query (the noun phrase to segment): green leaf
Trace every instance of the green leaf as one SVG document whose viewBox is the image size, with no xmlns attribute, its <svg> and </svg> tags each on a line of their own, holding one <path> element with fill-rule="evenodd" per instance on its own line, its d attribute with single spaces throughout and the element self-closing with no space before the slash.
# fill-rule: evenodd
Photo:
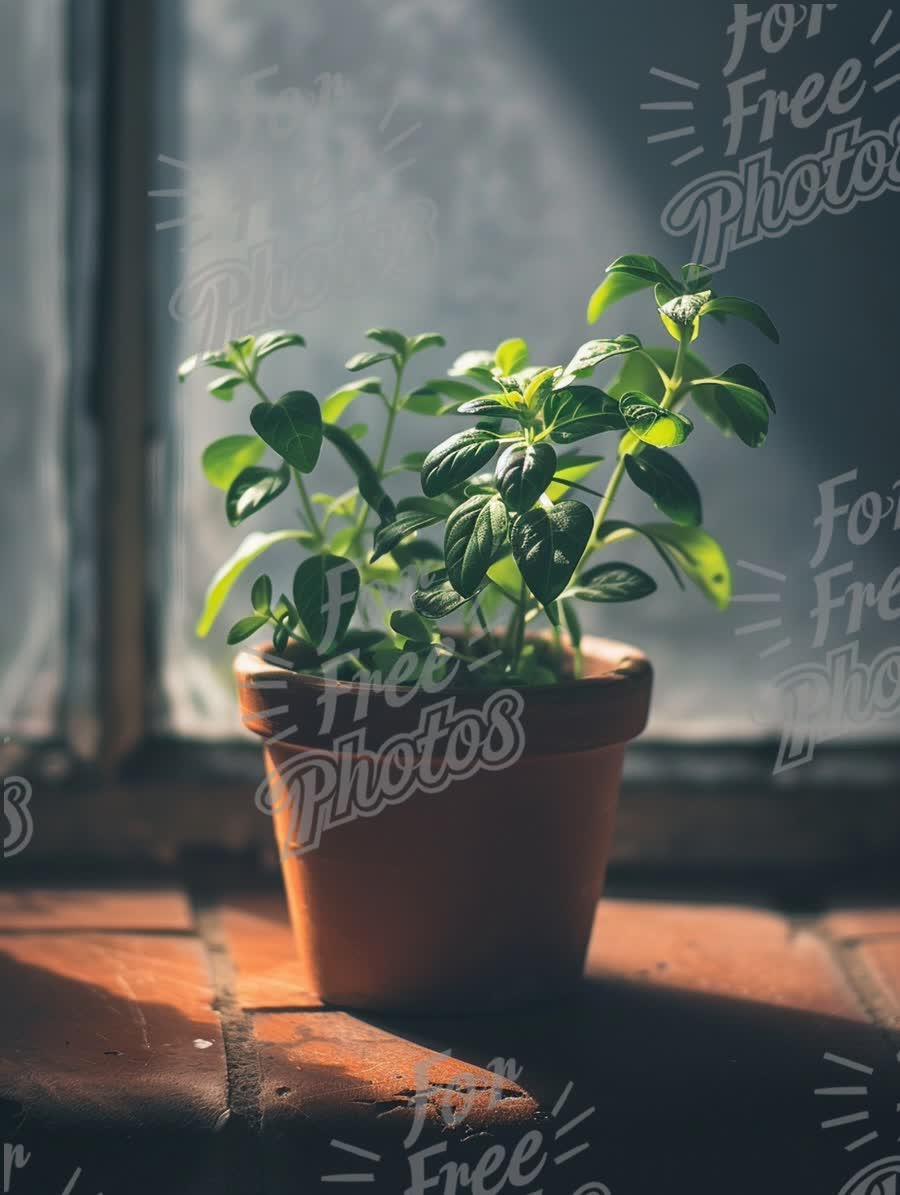
<svg viewBox="0 0 900 1195">
<path fill-rule="evenodd" d="M 587 311 L 587 322 L 591 324 L 596 323 L 609 308 L 628 296 L 650 288 L 654 283 L 639 276 L 618 272 L 609 275 L 592 294 Z"/>
<path fill-rule="evenodd" d="M 632 353 L 643 348 L 640 340 L 634 335 L 626 334 L 613 339 L 595 339 L 587 342 L 579 348 L 565 369 L 555 382 L 553 389 L 559 390 L 569 386 L 580 378 L 587 377 L 603 362 L 614 357 Z"/>
<path fill-rule="evenodd" d="M 447 510 L 439 513 L 417 510 L 408 510 L 398 513 L 395 519 L 391 522 L 383 524 L 376 530 L 374 538 L 374 550 L 370 560 L 373 563 L 382 557 L 395 551 L 400 544 L 411 535 L 418 531 L 434 525 L 447 517 Z"/>
<path fill-rule="evenodd" d="M 234 645 L 248 638 L 268 622 L 267 615 L 255 615 L 242 618 L 229 629 L 227 640 L 228 645 Z"/>
<path fill-rule="evenodd" d="M 607 562 L 590 569 L 580 575 L 575 584 L 566 591 L 565 597 L 598 603 L 623 603 L 642 599 L 657 591 L 656 582 L 644 571 L 629 564 L 618 562 Z"/>
<path fill-rule="evenodd" d="M 511 552 L 502 556 L 492 564 L 488 571 L 488 578 L 516 599 L 524 579 Z"/>
<path fill-rule="evenodd" d="M 282 396 L 275 404 L 262 402 L 253 407 L 250 416 L 251 425 L 264 442 L 276 451 L 289 465 L 303 473 L 310 473 L 318 461 L 322 442 L 322 417 L 318 401 L 311 393 L 304 391 L 291 391 Z"/>
<path fill-rule="evenodd" d="M 289 615 L 292 626 L 296 625 L 299 621 L 295 607 L 288 597 L 283 592 L 279 597 L 278 602 L 272 613 L 276 619 L 282 620 Z"/>
<path fill-rule="evenodd" d="M 566 500 L 549 509 L 535 508 L 518 517 L 513 524 L 511 534 L 513 556 L 531 592 L 546 607 L 564 591 L 591 537 L 593 519 L 590 509 L 582 503 Z"/>
<path fill-rule="evenodd" d="M 538 413 L 542 408 L 546 399 L 554 388 L 555 381 L 559 373 L 558 367 L 552 367 L 542 370 L 538 370 L 526 385 L 523 394 L 523 399 L 526 406 L 532 414 Z"/>
<path fill-rule="evenodd" d="M 283 656 L 289 644 L 289 633 L 286 625 L 279 624 L 273 630 L 273 635 L 272 639 L 273 645 L 273 650 L 278 656 Z"/>
<path fill-rule="evenodd" d="M 447 404 L 441 396 L 435 392 L 423 389 L 411 393 L 402 399 L 401 404 L 402 408 L 416 414 L 430 416 L 439 416 L 447 410 Z"/>
<path fill-rule="evenodd" d="M 529 422 L 530 414 L 520 398 L 515 402 L 510 401 L 506 394 L 480 396 L 467 401 L 457 408 L 456 413 L 462 415 L 473 415 L 487 418 L 508 419 L 513 419 L 524 425 Z"/>
<path fill-rule="evenodd" d="M 393 554 L 382 558 L 374 563 L 361 562 L 360 567 L 360 573 L 363 586 L 373 585 L 377 588 L 381 586 L 392 588 L 399 586 L 403 576 L 403 569 Z M 402 552 L 403 548 L 396 549 Z"/>
<path fill-rule="evenodd" d="M 663 283 L 677 294 L 681 289 L 663 264 L 657 259 L 643 255 L 627 255 L 616 260 L 608 267 L 606 279 L 595 291 L 590 300 L 587 313 L 587 323 L 595 323 L 611 306 L 630 295 Z"/>
<path fill-rule="evenodd" d="M 322 429 L 324 438 L 331 442 L 355 474 L 361 495 L 382 521 L 390 521 L 394 514 L 394 504 L 382 487 L 376 469 L 367 455 L 345 430 L 333 424 L 325 424 Z"/>
<path fill-rule="evenodd" d="M 739 364 L 732 367 L 721 375 L 696 379 L 696 388 L 703 390 L 707 386 L 724 386 L 736 393 L 749 391 L 762 399 L 769 411 L 775 413 L 775 406 L 769 389 L 756 372 L 749 365 Z"/>
<path fill-rule="evenodd" d="M 257 338 L 255 346 L 255 353 L 257 360 L 261 360 L 271 354 L 284 348 L 293 346 L 304 347 L 306 343 L 304 338 L 299 334 L 281 330 L 265 333 Z"/>
<path fill-rule="evenodd" d="M 704 305 L 711 298 L 711 292 L 707 291 L 697 294 L 679 295 L 667 300 L 667 292 L 657 295 L 657 301 L 665 300 L 659 304 L 659 313 L 664 325 L 674 340 L 680 344 L 687 330 L 691 331 L 690 341 L 697 340 L 700 328 L 700 313 Z"/>
<path fill-rule="evenodd" d="M 619 408 L 630 431 L 645 443 L 660 447 L 674 447 L 684 442 L 693 429 L 693 424 L 685 417 L 664 409 L 650 397 L 644 394 L 635 392 L 626 395 L 619 401 Z"/>
<path fill-rule="evenodd" d="M 597 388 L 580 385 L 553 392 L 546 400 L 544 406 L 544 421 L 551 430 L 551 439 L 557 444 L 569 444 L 606 431 L 624 429 L 625 422 L 618 403 L 607 394 Z"/>
<path fill-rule="evenodd" d="M 337 516 L 343 518 L 353 518 L 358 494 L 356 486 L 335 497 L 326 493 L 313 493 L 310 498 L 313 503 L 327 507 L 325 512 L 327 517 Z"/>
<path fill-rule="evenodd" d="M 292 540 L 310 546 L 315 538 L 307 531 L 286 530 L 267 533 L 253 532 L 244 539 L 229 559 L 225 561 L 212 578 L 206 592 L 203 610 L 196 628 L 197 635 L 202 638 L 207 635 L 235 583 L 247 567 L 263 553 L 276 544 Z"/>
<path fill-rule="evenodd" d="M 231 401 L 234 397 L 235 390 L 244 383 L 244 378 L 237 374 L 229 374 L 221 378 L 216 379 L 207 384 L 207 388 L 208 392 L 215 397 L 223 401 Z"/>
<path fill-rule="evenodd" d="M 643 525 L 645 532 L 664 544 L 672 553 L 685 573 L 719 609 L 727 609 L 731 599 L 731 573 L 725 554 L 716 540 L 706 532 L 699 528 L 684 527 L 668 523 Z"/>
<path fill-rule="evenodd" d="M 327 546 L 330 552 L 335 555 L 342 556 L 346 555 L 351 545 L 356 537 L 356 529 L 352 526 L 347 526 L 342 528 L 332 536 Z"/>
<path fill-rule="evenodd" d="M 423 452 L 415 452 L 406 454 L 401 458 L 400 465 L 403 470 L 407 471 L 420 472 L 428 453 Z"/>
<path fill-rule="evenodd" d="M 499 345 L 494 355 L 496 366 L 502 376 L 511 376 L 527 365 L 529 352 L 527 343 L 520 338 L 513 338 L 504 341 Z"/>
<path fill-rule="evenodd" d="M 699 263 L 689 263 L 681 267 L 682 276 L 686 289 L 692 293 L 709 289 L 712 278 L 712 271 L 710 267 Z"/>
<path fill-rule="evenodd" d="M 371 328 L 366 333 L 366 338 L 371 339 L 387 347 L 401 356 L 405 356 L 407 352 L 407 338 L 400 332 L 392 329 L 382 328 Z M 350 368 L 349 362 L 347 368 Z"/>
<path fill-rule="evenodd" d="M 660 283 L 655 286 L 654 291 L 655 300 L 658 308 L 662 308 L 673 302 L 680 297 L 683 297 L 680 291 L 674 291 L 666 285 Z M 675 338 L 680 342 L 680 335 Z M 695 329 L 695 339 L 698 329 Z M 666 321 L 664 318 L 664 325 Z"/>
<path fill-rule="evenodd" d="M 326 397 L 322 402 L 321 410 L 323 422 L 335 423 L 352 401 L 362 393 L 379 393 L 381 389 L 381 380 L 376 377 L 368 377 L 336 390 Z"/>
<path fill-rule="evenodd" d="M 780 344 L 780 336 L 772 320 L 761 306 L 751 301 L 734 297 L 714 297 L 703 306 L 699 313 L 701 318 L 707 315 L 714 314 L 737 317 L 751 323 L 768 338 L 776 344 Z"/>
<path fill-rule="evenodd" d="M 648 444 L 640 455 L 628 455 L 624 457 L 626 471 L 634 484 L 651 498 L 658 509 L 677 523 L 687 526 L 699 526 L 702 522 L 702 506 L 699 491 L 687 470 L 671 455 Z"/>
<path fill-rule="evenodd" d="M 748 365 L 736 365 L 720 376 L 698 380 L 692 391 L 693 397 L 701 411 L 727 435 L 735 434 L 749 447 L 758 448 L 766 441 L 769 425 L 769 411 L 772 406 L 771 396 L 759 377 Z"/>
<path fill-rule="evenodd" d="M 642 277 L 655 285 L 660 284 L 664 285 L 675 293 L 679 293 L 681 288 L 668 269 L 659 259 L 649 255 L 629 254 L 616 259 L 608 268 L 609 273 L 621 272 Z"/>
<path fill-rule="evenodd" d="M 601 456 L 581 455 L 574 453 L 569 453 L 559 458 L 554 475 L 555 479 L 546 491 L 549 499 L 553 502 L 557 502 L 567 493 L 569 488 L 565 482 L 581 482 L 605 459 Z"/>
<path fill-rule="evenodd" d="M 238 525 L 276 499 L 288 486 L 290 479 L 288 466 L 283 464 L 277 471 L 255 466 L 244 469 L 232 482 L 226 495 L 226 515 L 231 526 Z"/>
<path fill-rule="evenodd" d="M 216 488 L 227 491 L 236 477 L 245 469 L 258 463 L 264 454 L 266 445 L 256 436 L 242 435 L 225 436 L 211 443 L 204 451 L 202 457 L 202 467 L 207 480 Z"/>
<path fill-rule="evenodd" d="M 226 352 L 222 350 L 215 350 L 192 355 L 180 364 L 177 371 L 178 380 L 182 382 L 192 373 L 199 368 L 208 366 L 223 369 L 231 369 L 232 361 Z"/>
<path fill-rule="evenodd" d="M 357 372 L 371 367 L 384 361 L 392 359 L 392 354 L 388 352 L 361 352 L 350 358 L 345 364 L 345 368 L 351 372 Z"/>
<path fill-rule="evenodd" d="M 638 536 L 646 539 L 658 554 L 668 569 L 679 588 L 683 590 L 685 586 L 677 567 L 667 547 L 662 544 L 648 529 L 647 525 L 636 525 L 626 521 L 618 520 L 606 520 L 598 530 L 597 539 L 598 544 L 609 544 L 622 541 L 634 536 Z"/>
<path fill-rule="evenodd" d="M 362 440 L 368 434 L 369 428 L 367 424 L 363 423 L 354 423 L 345 429 L 348 435 L 355 441 Z"/>
<path fill-rule="evenodd" d="M 299 639 L 302 633 L 296 611 L 287 597 L 282 594 L 276 609 L 272 612 L 275 623 L 272 636 L 273 649 L 278 655 L 283 655 L 291 643 L 291 634 Z M 300 646 L 301 657 L 297 662 L 313 666 L 318 663 L 318 657 L 313 646 L 304 642 L 301 647 L 295 638 L 293 645 L 294 653 Z"/>
<path fill-rule="evenodd" d="M 417 512 L 430 514 L 439 519 L 445 519 L 454 509 L 453 503 L 447 499 L 422 497 L 415 495 L 401 498 L 397 504 L 397 513 Z"/>
<path fill-rule="evenodd" d="M 473 597 L 484 579 L 488 569 L 505 541 L 508 527 L 508 518 L 505 506 L 499 498 L 486 495 L 477 495 L 456 508 L 447 519 L 444 543 L 444 554 L 448 578 L 454 589 L 463 597 Z"/>
<path fill-rule="evenodd" d="M 549 444 L 544 442 L 535 444 L 513 444 L 503 452 L 497 463 L 494 476 L 496 487 L 509 510 L 517 513 L 526 511 L 534 505 L 550 484 L 556 471 L 557 455 Z"/>
<path fill-rule="evenodd" d="M 677 354 L 675 348 L 647 348 L 626 358 L 620 371 L 608 387 L 609 395 L 618 400 L 631 391 L 641 392 L 661 403 L 665 389 L 656 365 L 660 366 L 670 377 L 673 373 Z M 687 383 L 697 378 L 710 376 L 712 372 L 708 365 L 695 354 L 689 351 L 685 354 L 684 378 Z"/>
<path fill-rule="evenodd" d="M 464 597 L 457 592 L 451 584 L 447 576 L 446 570 L 439 570 L 431 576 L 428 584 L 417 589 L 412 596 L 412 604 L 415 611 L 423 617 L 437 621 L 449 615 L 472 599 Z"/>
<path fill-rule="evenodd" d="M 474 474 L 495 455 L 500 442 L 496 434 L 479 428 L 474 428 L 456 434 L 441 443 L 429 453 L 422 467 L 421 482 L 423 492 L 430 497 L 435 497 L 454 487 Z"/>
<path fill-rule="evenodd" d="M 350 628 L 344 635 L 341 640 L 327 651 L 322 653 L 322 661 L 326 662 L 339 656 L 351 653 L 370 652 L 379 645 L 389 643 L 386 635 L 383 631 Z"/>
<path fill-rule="evenodd" d="M 470 376 L 476 376 L 481 380 L 486 374 L 488 381 L 493 381 L 493 376 L 491 372 L 495 364 L 494 354 L 487 350 L 472 350 L 464 353 L 456 359 L 448 372 L 451 377 Z"/>
<path fill-rule="evenodd" d="M 343 557 L 332 555 L 317 555 L 303 561 L 296 570 L 293 583 L 293 598 L 299 618 L 311 641 L 317 648 L 327 650 L 342 639 L 355 612 L 360 586 L 360 575 L 354 564 Z"/>
<path fill-rule="evenodd" d="M 777 413 L 774 401 L 768 387 L 751 366 L 744 364 L 738 364 L 727 370 L 723 376 L 728 379 L 730 383 L 736 383 L 755 390 L 762 395 L 768 408 L 773 414 Z"/>
<path fill-rule="evenodd" d="M 407 350 L 409 357 L 428 348 L 440 348 L 446 346 L 446 340 L 442 335 L 435 333 L 425 333 L 410 337 L 407 343 Z"/>
<path fill-rule="evenodd" d="M 228 357 L 233 366 L 237 368 L 242 368 L 251 364 L 254 354 L 256 339 L 254 335 L 245 335 L 228 341 Z"/>
<path fill-rule="evenodd" d="M 428 644 L 432 642 L 434 633 L 433 628 L 426 623 L 421 616 L 413 611 L 403 610 L 395 610 L 390 615 L 389 624 L 392 630 L 397 634 L 415 643 Z"/>
<path fill-rule="evenodd" d="M 408 568 L 411 564 L 424 562 L 430 565 L 437 561 L 443 561 L 443 552 L 442 547 L 432 541 L 421 539 L 417 539 L 406 543 L 400 544 L 392 551 L 391 558 L 401 570 Z"/>
<path fill-rule="evenodd" d="M 262 574 L 254 583 L 251 592 L 251 603 L 256 614 L 267 616 L 270 610 L 272 597 L 272 586 L 271 577 Z"/>
</svg>

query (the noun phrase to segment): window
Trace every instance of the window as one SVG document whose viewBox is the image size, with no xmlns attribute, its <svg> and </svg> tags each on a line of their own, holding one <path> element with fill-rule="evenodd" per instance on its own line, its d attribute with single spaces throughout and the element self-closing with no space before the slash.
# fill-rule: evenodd
<svg viewBox="0 0 900 1195">
<path fill-rule="evenodd" d="M 62 692 L 66 671 L 67 592 L 70 576 L 65 463 L 66 447 L 66 391 L 69 363 L 66 304 L 66 147 L 64 137 L 64 79 L 65 45 L 60 3 L 43 1 L 9 9 L 4 40 L 0 132 L 7 162 L 0 198 L 3 226 L 18 234 L 4 239 L 4 263 L 0 305 L 6 341 L 0 472 L 5 520 L 12 533 L 4 545 L 4 605 L 7 611 L 0 634 L 0 720 L 3 730 L 41 738 L 53 737 L 60 729 Z M 39 91 L 30 86 L 36 76 L 47 81 Z"/>
<path fill-rule="evenodd" d="M 627 7 L 556 5 L 552 20 L 538 3 L 482 5 L 466 0 L 311 0 L 307 3 L 160 0 L 153 10 L 38 0 L 10 10 L 4 49 L 5 224 L 15 228 L 0 289 L 8 345 L 0 484 L 14 537 L 3 578 L 7 620 L 0 629 L 2 731 L 17 741 L 66 739 L 78 754 L 103 761 L 105 744 L 123 758 L 150 737 L 181 745 L 241 740 L 223 628 L 244 609 L 238 595 L 204 641 L 193 634 L 206 584 L 248 528 L 229 529 L 198 465 L 203 445 L 244 425 L 238 407 L 209 397 L 199 376 L 179 387 L 174 370 L 182 357 L 241 333 L 282 325 L 302 331 L 310 346 L 269 362 L 271 387 L 333 390 L 367 326 L 375 322 L 445 333 L 450 346 L 432 370 L 448 365 L 454 350 L 525 334 L 540 360 L 568 359 L 585 300 L 608 262 L 625 249 L 652 252 L 672 263 L 690 258 L 689 244 L 664 233 L 659 214 L 682 176 L 648 142 L 640 104 L 664 96 L 649 67 L 704 68 L 685 22 L 659 3 L 653 21 L 634 21 Z M 893 195 L 734 253 L 727 279 L 735 292 L 756 295 L 779 314 L 787 347 L 752 346 L 780 406 L 769 444 L 758 456 L 701 423 L 682 456 L 710 501 L 710 528 L 730 551 L 739 601 L 723 616 L 666 582 L 649 604 L 593 611 L 593 630 L 640 643 L 653 659 L 659 682 L 648 742 L 717 749 L 691 753 L 692 776 L 735 743 L 766 744 L 765 755 L 735 757 L 737 774 L 767 776 L 787 712 L 777 687 L 783 671 L 855 642 L 862 662 L 890 652 L 896 637 L 891 599 L 832 608 L 822 651 L 810 611 L 825 600 L 821 571 L 850 561 L 853 576 L 834 575 L 828 594 L 841 596 L 852 579 L 882 582 L 893 566 L 897 542 L 889 522 L 856 544 L 839 515 L 831 551 L 815 566 L 818 509 L 829 480 L 848 475 L 834 492 L 851 505 L 864 493 L 896 497 L 889 322 L 896 305 L 884 248 L 893 234 Z M 862 717 L 842 727 L 844 744 L 897 740 L 897 715 Z M 698 1 L 695 34 L 712 62 L 725 57 L 724 32 Z M 741 360 L 753 330 L 731 323 L 722 328 L 716 364 Z M 615 322 L 652 340 L 661 335 L 636 299 Z M 273 528 L 290 514 L 287 496 L 257 517 L 254 529 Z M 888 91 L 873 98 L 872 117 L 890 117 Z M 789 128 L 777 148 L 788 155 L 801 133 Z M 633 493 L 621 516 L 637 515 L 645 499 Z M 419 429 L 410 423 L 404 448 L 420 447 Z M 719 125 L 712 107 L 696 119 Z M 94 502 L 107 511 L 95 531 Z"/>
</svg>

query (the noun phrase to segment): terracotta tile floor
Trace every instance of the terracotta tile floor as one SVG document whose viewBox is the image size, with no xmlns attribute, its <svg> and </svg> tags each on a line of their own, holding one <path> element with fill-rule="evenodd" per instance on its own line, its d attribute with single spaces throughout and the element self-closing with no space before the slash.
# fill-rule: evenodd
<svg viewBox="0 0 900 1195">
<path fill-rule="evenodd" d="M 397 1195 L 406 1191 L 604 1195 L 889 1195 L 900 1189 L 900 908 L 836 909 L 826 917 L 792 921 L 763 908 L 607 899 L 598 908 L 584 988 L 567 1002 L 508 1015 L 414 1020 L 364 1017 L 317 1005 L 294 953 L 278 892 L 188 897 L 178 890 L 29 890 L 0 892 L 0 1140 L 5 1148 L 0 1192 L 75 1195 L 204 1192 L 274 1195 L 339 1188 Z"/>
</svg>

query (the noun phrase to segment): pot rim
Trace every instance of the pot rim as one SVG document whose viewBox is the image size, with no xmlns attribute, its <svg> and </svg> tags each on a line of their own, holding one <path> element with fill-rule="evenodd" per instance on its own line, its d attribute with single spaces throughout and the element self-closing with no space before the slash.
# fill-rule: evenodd
<svg viewBox="0 0 900 1195">
<path fill-rule="evenodd" d="M 572 691 L 607 687 L 614 684 L 636 686 L 652 681 L 652 666 L 646 654 L 635 646 L 624 642 L 591 635 L 583 635 L 582 645 L 586 659 L 595 661 L 609 659 L 611 665 L 602 672 L 581 678 L 534 686 L 514 686 L 507 683 L 488 686 L 449 686 L 440 688 L 442 696 L 459 697 L 477 694 L 486 696 L 512 687 L 530 696 L 563 695 Z M 285 666 L 284 657 L 275 655 L 272 643 L 264 643 L 251 648 L 243 648 L 234 659 L 233 669 L 240 683 L 270 671 L 293 678 L 294 685 L 321 690 L 330 688 L 349 693 L 360 693 L 364 691 L 381 691 L 385 686 L 320 676 Z M 392 693 L 405 694 L 419 690 L 420 685 L 390 685 Z"/>
<path fill-rule="evenodd" d="M 425 707 L 448 702 L 461 710 L 483 707 L 495 695 L 514 692 L 529 743 L 529 752 L 566 753 L 622 744 L 638 736 L 647 724 L 653 675 L 650 661 L 640 649 L 619 641 L 585 635 L 582 642 L 586 663 L 592 673 L 583 678 L 530 687 L 505 684 L 480 688 L 448 685 L 431 691 L 415 685 L 391 685 L 341 681 L 285 668 L 282 657 L 272 656 L 269 644 L 241 651 L 234 660 L 244 725 L 269 742 L 279 741 L 286 746 L 331 750 L 334 743 L 363 723 L 383 743 L 394 733 L 410 730 Z M 323 704 L 335 711 L 326 729 L 322 722 Z M 360 716 L 358 702 L 363 704 L 364 714 Z"/>
</svg>

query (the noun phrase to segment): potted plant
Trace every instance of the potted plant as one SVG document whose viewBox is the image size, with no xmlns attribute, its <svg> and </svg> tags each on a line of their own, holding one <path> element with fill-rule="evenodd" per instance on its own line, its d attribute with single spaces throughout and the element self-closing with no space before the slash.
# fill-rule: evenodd
<svg viewBox="0 0 900 1195">
<path fill-rule="evenodd" d="M 657 585 L 646 571 L 615 559 L 617 544 L 641 540 L 677 585 L 687 577 L 721 610 L 730 602 L 730 571 L 721 547 L 702 527 L 701 495 L 674 451 L 692 434 L 689 400 L 725 434 L 758 448 L 766 438 L 773 399 L 748 364 L 715 373 L 691 348 L 711 319 L 743 318 L 777 343 L 773 322 L 754 302 L 715 294 L 709 270 L 689 264 L 678 279 L 653 257 L 631 255 L 615 260 L 589 304 L 590 323 L 625 296 L 648 289 L 674 346 L 646 349 L 635 334 L 587 341 L 564 367 L 530 366 L 524 340 L 507 339 L 494 351 L 466 352 L 444 376 L 410 387 L 407 373 L 443 338 L 378 328 L 366 334 L 377 347 L 346 362 L 353 379 L 320 401 L 306 390 L 289 391 L 274 402 L 260 382 L 264 359 L 304 341 L 287 331 L 244 337 L 183 363 L 181 379 L 201 365 L 220 371 L 208 389 L 220 400 L 248 393 L 251 433 L 217 440 L 202 455 L 206 476 L 224 492 L 226 518 L 236 528 L 295 485 L 300 526 L 249 535 L 211 581 L 198 631 L 205 636 L 233 586 L 270 547 L 294 540 L 303 556 L 283 594 L 263 572 L 252 581 L 249 612 L 228 633 L 231 644 L 265 633 L 266 645 L 240 653 L 236 663 L 244 721 L 264 739 L 267 779 L 256 799 L 274 817 L 293 927 L 314 987 L 323 1000 L 353 1007 L 432 1010 L 507 1004 L 563 992 L 578 981 L 609 851 L 624 748 L 645 727 L 651 690 L 651 665 L 638 649 L 582 634 L 579 609 L 649 597 Z M 440 421 L 437 446 L 394 462 L 390 451 L 396 420 L 415 416 Z M 643 491 L 662 517 L 638 525 L 611 518 L 614 498 L 625 481 Z M 356 483 L 341 494 L 309 492 L 308 474 L 342 461 Z M 385 408 L 379 448 L 367 452 L 368 426 L 347 421 L 365 403 Z M 595 484 L 604 457 L 583 452 L 585 441 L 615 436 L 606 481 Z M 589 380 L 595 370 L 614 361 L 620 372 L 603 390 Z M 394 500 L 404 474 L 418 477 L 420 492 Z"/>
</svg>

